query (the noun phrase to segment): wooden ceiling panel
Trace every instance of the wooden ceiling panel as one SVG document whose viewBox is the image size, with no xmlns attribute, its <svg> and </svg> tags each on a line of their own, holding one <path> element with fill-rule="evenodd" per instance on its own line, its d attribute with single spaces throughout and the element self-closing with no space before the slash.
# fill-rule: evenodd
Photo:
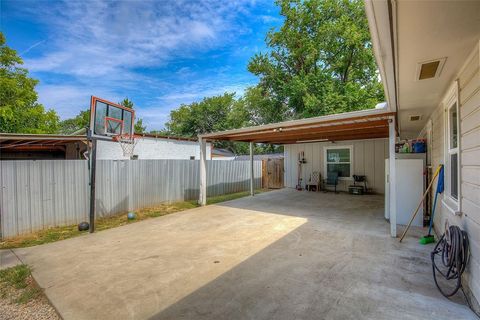
<svg viewBox="0 0 480 320">
<path fill-rule="evenodd" d="M 371 113 L 376 112 L 367 116 L 358 116 L 346 117 L 339 115 L 342 118 L 334 119 L 322 117 L 298 120 L 249 128 L 237 129 L 221 132 L 201 135 L 200 138 L 210 141 L 222 140 L 277 144 L 291 144 L 296 143 L 311 142 L 319 140 L 332 141 L 352 140 L 376 138 L 386 138 L 389 134 L 389 122 L 394 113 L 386 112 L 368 111 Z"/>
<path fill-rule="evenodd" d="M 383 132 L 388 134 L 388 127 L 368 127 L 366 128 L 362 128 L 346 130 L 320 131 L 307 131 L 299 130 L 295 132 L 290 132 L 286 133 L 282 132 L 278 132 L 274 134 L 263 135 L 259 134 L 255 134 L 248 136 L 242 137 L 242 140 L 247 142 L 254 141 L 262 140 L 263 141 L 267 140 L 292 139 L 321 139 L 325 138 L 329 136 L 333 136 L 351 134 L 372 133 Z M 229 138 L 226 140 L 235 140 L 235 138 Z"/>
<path fill-rule="evenodd" d="M 266 133 L 271 132 L 275 129 L 281 129 L 285 130 L 290 129 L 295 129 L 321 127 L 329 127 L 332 125 L 351 124 L 352 123 L 361 125 L 370 122 L 378 120 L 388 121 L 388 118 L 395 115 L 395 112 L 381 112 L 383 113 L 360 116 L 356 116 L 348 118 L 325 120 L 319 120 L 318 122 L 304 123 L 295 123 L 310 120 L 314 120 L 314 118 L 308 118 L 299 120 L 295 120 L 266 125 L 262 125 L 255 127 L 246 128 L 229 130 L 224 132 L 212 133 L 203 135 L 206 139 L 219 140 L 225 140 L 222 138 L 231 137 L 239 137 L 245 134 L 249 134 L 253 132 L 260 133 Z"/>
<path fill-rule="evenodd" d="M 341 141 L 352 140 L 357 140 L 374 139 L 385 138 L 389 137 L 382 133 L 374 133 L 376 134 L 372 134 L 350 135 L 344 135 L 338 136 L 331 140 L 325 141 L 326 142 L 330 141 L 331 142 Z M 308 141 L 298 142 L 303 140 L 293 140 L 289 139 L 291 140 L 276 140 L 260 142 L 260 141 L 257 143 L 261 143 L 280 144 L 278 145 L 285 144 L 309 143 Z M 315 141 L 310 141 L 313 142 L 317 142 Z"/>
</svg>

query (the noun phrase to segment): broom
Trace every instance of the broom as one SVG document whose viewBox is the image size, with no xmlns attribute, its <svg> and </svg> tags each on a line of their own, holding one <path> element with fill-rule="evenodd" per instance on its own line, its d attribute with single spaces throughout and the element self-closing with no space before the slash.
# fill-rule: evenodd
<svg viewBox="0 0 480 320">
<path fill-rule="evenodd" d="M 439 174 L 443 167 L 443 165 L 439 165 L 439 166 L 435 172 L 434 177 L 433 175 L 432 179 L 424 193 L 419 204 L 418 205 L 416 209 L 413 213 L 408 224 L 407 225 L 401 237 L 400 238 L 399 242 L 402 242 L 412 223 L 419 210 L 429 191 L 433 184 L 435 179 Z"/>
<path fill-rule="evenodd" d="M 438 194 L 443 192 L 444 188 L 444 170 L 442 165 L 441 167 L 437 183 L 437 185 L 432 212 L 430 219 L 428 234 L 419 239 L 419 243 L 425 245 L 430 243 L 434 243 L 435 241 L 434 235 L 431 234 L 436 205 L 437 199 Z"/>
</svg>

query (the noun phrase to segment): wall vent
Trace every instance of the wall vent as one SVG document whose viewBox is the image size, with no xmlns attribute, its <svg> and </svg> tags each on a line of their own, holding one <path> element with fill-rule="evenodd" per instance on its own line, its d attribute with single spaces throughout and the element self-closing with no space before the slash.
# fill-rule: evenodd
<svg viewBox="0 0 480 320">
<path fill-rule="evenodd" d="M 417 121 L 421 120 L 422 116 L 420 115 L 410 115 L 409 118 L 410 121 Z"/>
<path fill-rule="evenodd" d="M 416 80 L 425 80 L 439 77 L 444 65 L 446 58 L 440 58 L 442 59 L 437 59 L 418 63 L 417 66 Z"/>
</svg>

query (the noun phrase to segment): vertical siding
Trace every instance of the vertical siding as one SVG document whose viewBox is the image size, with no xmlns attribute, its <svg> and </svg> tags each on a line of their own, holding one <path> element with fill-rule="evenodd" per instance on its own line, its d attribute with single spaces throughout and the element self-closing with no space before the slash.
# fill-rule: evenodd
<svg viewBox="0 0 480 320">
<path fill-rule="evenodd" d="M 87 160 L 62 160 L 27 161 L 0 161 L 1 192 L 0 197 L 0 234 L 5 238 L 28 233 L 54 226 L 68 225 L 87 220 L 89 204 L 89 185 Z M 198 198 L 199 176 L 199 161 L 183 160 L 97 160 L 96 211 L 98 218 L 167 202 L 176 202 Z M 248 161 L 207 161 L 208 196 L 212 196 L 249 190 L 250 173 Z M 254 161 L 255 188 L 261 188 L 261 161 Z"/>
<path fill-rule="evenodd" d="M 368 187 L 377 193 L 384 193 L 385 160 L 388 156 L 388 139 L 373 139 L 369 140 L 343 141 L 335 143 L 335 146 L 345 145 L 352 146 L 353 174 L 362 175 L 366 175 Z M 324 147 L 333 146 L 328 142 L 319 142 L 315 143 L 284 145 L 285 161 L 285 185 L 293 189 L 297 185 L 298 173 L 298 153 L 304 150 L 307 163 L 302 166 L 302 172 L 303 184 L 307 182 L 312 172 L 319 171 L 323 177 L 325 176 L 324 169 Z M 352 182 L 351 180 L 339 181 L 339 189 L 346 191 L 348 187 Z"/>
<path fill-rule="evenodd" d="M 477 300 L 480 300 L 480 159 L 480 68 L 479 46 L 477 45 L 458 76 L 459 90 L 460 137 L 461 149 L 460 155 L 461 195 L 461 216 L 456 216 L 440 201 L 437 205 L 434 222 L 437 234 L 443 233 L 446 219 L 451 224 L 456 224 L 468 232 L 471 250 L 470 264 L 465 273 L 466 284 Z M 444 164 L 445 158 L 445 106 L 441 103 L 430 116 L 432 123 L 432 137 L 430 142 L 432 149 L 432 165 L 434 169 L 440 164 Z"/>
</svg>

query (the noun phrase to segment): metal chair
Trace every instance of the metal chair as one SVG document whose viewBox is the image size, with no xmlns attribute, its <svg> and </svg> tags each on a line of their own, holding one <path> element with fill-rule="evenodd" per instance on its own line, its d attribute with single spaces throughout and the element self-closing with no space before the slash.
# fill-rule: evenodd
<svg viewBox="0 0 480 320">
<path fill-rule="evenodd" d="M 315 188 L 315 191 L 319 191 L 320 189 L 320 184 L 321 180 L 320 177 L 320 173 L 315 171 L 310 176 L 310 178 L 307 184 L 306 185 L 306 190 L 308 191 L 312 191 L 312 188 Z"/>
<path fill-rule="evenodd" d="M 327 179 L 325 179 L 324 184 L 324 190 L 327 191 L 326 187 L 334 187 L 334 192 L 337 193 L 338 177 L 339 173 L 337 172 L 327 172 Z"/>
<path fill-rule="evenodd" d="M 359 183 L 361 187 L 363 187 L 363 192 L 366 193 L 368 192 L 367 183 L 367 177 L 364 175 L 353 175 L 354 182 L 353 185 L 355 187 L 357 187 L 357 183 Z M 363 184 L 363 186 L 361 186 L 362 182 Z"/>
</svg>

